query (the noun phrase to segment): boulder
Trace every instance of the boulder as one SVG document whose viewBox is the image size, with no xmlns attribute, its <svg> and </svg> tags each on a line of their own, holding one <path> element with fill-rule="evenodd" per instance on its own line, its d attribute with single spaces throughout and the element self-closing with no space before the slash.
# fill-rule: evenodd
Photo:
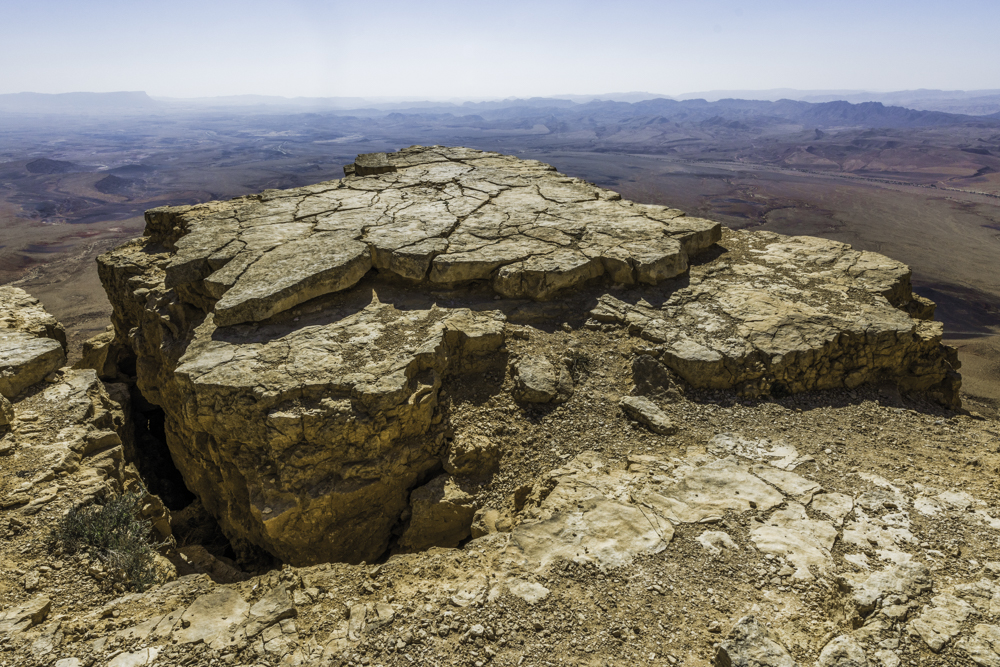
<svg viewBox="0 0 1000 667">
<path fill-rule="evenodd" d="M 81 359 L 74 364 L 74 368 L 83 369 L 92 369 L 96 371 L 101 379 L 111 381 L 115 380 L 118 375 L 117 363 L 120 347 L 117 343 L 113 326 L 109 326 L 106 331 L 91 338 L 84 342 Z"/>
<path fill-rule="evenodd" d="M 573 389 L 572 380 L 569 370 L 564 366 L 558 366 L 552 363 L 544 355 L 526 355 L 515 364 L 513 373 L 516 385 L 514 392 L 515 397 L 520 401 L 534 403 L 565 402 L 572 395 Z"/>
</svg>

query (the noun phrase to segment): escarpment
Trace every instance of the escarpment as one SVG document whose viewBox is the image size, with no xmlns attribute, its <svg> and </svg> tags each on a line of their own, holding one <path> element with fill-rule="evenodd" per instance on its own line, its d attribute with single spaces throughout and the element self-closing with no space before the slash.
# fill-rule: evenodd
<svg viewBox="0 0 1000 667">
<path fill-rule="evenodd" d="M 473 377 L 528 404 L 555 405 L 572 400 L 574 375 L 585 371 L 571 351 L 544 359 L 510 354 L 510 341 L 565 329 L 582 332 L 630 356 L 637 394 L 654 394 L 673 386 L 734 391 L 747 398 L 890 383 L 903 392 L 920 392 L 949 407 L 958 407 L 957 358 L 941 342 L 942 328 L 911 293 L 909 268 L 885 257 L 826 240 L 733 232 L 676 210 L 624 201 L 615 193 L 563 175 L 538 162 L 462 148 L 414 147 L 386 155 L 360 156 L 343 180 L 221 202 L 149 210 L 145 236 L 100 257 L 99 272 L 113 306 L 116 344 L 132 350 L 138 389 L 165 412 L 167 444 L 184 480 L 234 542 L 247 541 L 294 565 L 376 559 L 387 550 L 456 545 L 469 536 L 478 501 L 499 461 L 495 443 L 475 443 L 452 429 L 442 398 Z"/>
</svg>

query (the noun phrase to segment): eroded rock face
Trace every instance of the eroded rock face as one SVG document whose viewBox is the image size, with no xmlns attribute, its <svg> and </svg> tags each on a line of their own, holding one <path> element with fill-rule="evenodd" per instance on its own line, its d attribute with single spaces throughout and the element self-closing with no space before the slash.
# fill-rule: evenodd
<svg viewBox="0 0 1000 667">
<path fill-rule="evenodd" d="M 99 258 L 99 271 L 114 308 L 115 344 L 131 348 L 142 395 L 165 410 L 168 446 L 187 484 L 235 543 L 250 542 L 293 564 L 376 559 L 397 535 L 403 550 L 453 544 L 467 536 L 478 506 L 459 478 L 489 476 L 500 456 L 450 441 L 451 435 L 438 397 L 455 375 L 506 372 L 509 320 L 570 327 L 550 313 L 575 313 L 578 323 L 593 308 L 593 328 L 624 326 L 658 346 L 643 349 L 643 387 L 680 376 L 695 386 L 734 387 L 747 392 L 845 387 L 890 373 L 907 388 L 934 391 L 947 402 L 957 386 L 937 324 L 911 318 L 901 307 L 910 300 L 908 269 L 886 258 L 823 242 L 727 232 L 723 243 L 686 275 L 691 258 L 723 238 L 718 223 L 686 217 L 676 210 L 628 203 L 612 192 L 561 175 L 541 163 L 464 149 L 414 147 L 390 155 L 360 159 L 349 179 L 192 207 L 154 209 L 147 213 L 147 235 Z M 766 482 L 730 461 L 698 469 L 642 501 L 667 522 L 638 549 L 658 549 L 670 523 L 714 520 L 729 509 L 771 508 L 784 498 L 771 484 L 806 504 L 816 489 L 772 472 Z M 510 370 L 521 401 L 559 403 L 572 395 L 571 358 L 523 357 Z M 692 484 L 718 484 L 719 493 L 705 499 Z M 799 516 L 770 532 L 806 529 Z M 650 297 L 624 301 L 610 295 L 642 290 Z M 434 536 L 435 517 L 447 515 L 449 529 Z M 597 497 L 590 511 L 609 509 Z"/>
</svg>

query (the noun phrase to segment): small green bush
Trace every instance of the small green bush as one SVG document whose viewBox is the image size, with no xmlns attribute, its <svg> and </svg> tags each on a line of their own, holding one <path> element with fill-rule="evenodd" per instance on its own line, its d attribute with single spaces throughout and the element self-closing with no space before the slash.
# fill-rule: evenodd
<svg viewBox="0 0 1000 667">
<path fill-rule="evenodd" d="M 102 562 L 106 573 L 103 583 L 110 587 L 120 583 L 125 589 L 142 592 L 156 583 L 158 578 L 154 558 L 156 544 L 151 540 L 151 523 L 139 517 L 144 492 L 129 492 L 111 500 L 78 506 L 69 511 L 52 530 L 49 541 L 53 547 L 61 547 L 63 552 L 71 554 L 85 550 Z"/>
</svg>

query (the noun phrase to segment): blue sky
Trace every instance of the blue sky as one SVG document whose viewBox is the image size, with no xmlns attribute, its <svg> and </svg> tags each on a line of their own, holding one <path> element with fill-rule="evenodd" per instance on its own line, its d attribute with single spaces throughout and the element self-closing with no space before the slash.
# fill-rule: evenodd
<svg viewBox="0 0 1000 667">
<path fill-rule="evenodd" d="M 638 91 L 672 94 L 717 89 L 766 89 L 770 88 L 895 90 L 919 88 L 968 89 L 1000 88 L 1000 0 L 902 1 L 731 0 L 579 2 L 522 0 L 472 2 L 369 0 L 340 1 L 172 0 L 167 2 L 95 0 L 0 0 L 0 93 L 143 90 L 155 96 L 210 96 L 254 93 L 289 96 L 382 96 L 475 98 Z"/>
</svg>

